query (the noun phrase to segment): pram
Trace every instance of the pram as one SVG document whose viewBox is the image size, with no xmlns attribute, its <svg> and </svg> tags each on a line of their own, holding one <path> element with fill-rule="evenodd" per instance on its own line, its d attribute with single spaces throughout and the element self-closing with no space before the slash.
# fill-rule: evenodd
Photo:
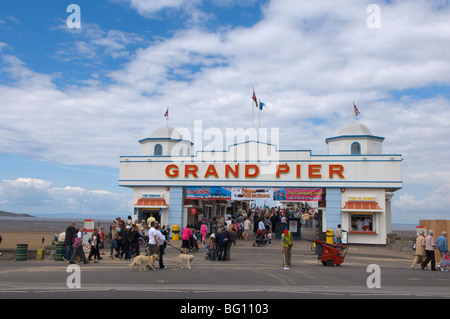
<svg viewBox="0 0 450 319">
<path fill-rule="evenodd" d="M 209 248 L 209 245 L 208 245 L 204 248 L 206 248 L 206 254 L 204 258 L 206 260 L 210 260 L 211 258 L 211 252 Z"/>
<path fill-rule="evenodd" d="M 215 261 L 217 257 L 217 251 L 214 249 L 210 249 L 210 246 L 208 245 L 204 248 L 206 248 L 206 255 L 204 256 L 205 260 L 210 260 Z"/>
<path fill-rule="evenodd" d="M 267 242 L 267 232 L 263 231 L 259 231 L 258 230 L 257 235 L 255 239 L 255 242 L 253 243 L 253 247 L 258 247 L 265 246 Z"/>
</svg>

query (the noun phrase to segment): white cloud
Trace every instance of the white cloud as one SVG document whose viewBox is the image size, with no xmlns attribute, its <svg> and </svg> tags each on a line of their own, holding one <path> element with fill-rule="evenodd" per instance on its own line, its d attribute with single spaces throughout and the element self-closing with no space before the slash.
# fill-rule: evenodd
<svg viewBox="0 0 450 319">
<path fill-rule="evenodd" d="M 131 55 L 127 46 L 131 44 L 144 43 L 144 38 L 134 32 L 126 32 L 118 30 L 104 30 L 98 25 L 94 23 L 83 22 L 83 27 L 70 29 L 63 25 L 58 29 L 71 36 L 71 40 L 60 43 L 56 53 L 58 58 L 69 61 L 78 61 L 85 64 L 94 63 L 101 63 L 104 57 L 111 57 L 115 59 L 120 58 L 127 58 Z"/>
<path fill-rule="evenodd" d="M 152 14 L 165 8 L 173 8 L 177 9 L 181 7 L 188 0 L 155 0 L 151 1 L 143 0 L 128 0 L 130 6 L 136 9 L 139 13 L 144 15 L 148 14 Z"/>
<path fill-rule="evenodd" d="M 210 15 L 200 11 L 200 2 L 130 0 L 129 5 L 141 14 L 152 17 L 165 8 L 182 11 L 196 21 L 186 30 L 176 30 L 167 38 L 157 37 L 151 42 L 133 52 L 129 45 L 139 41 L 142 35 L 116 30 L 105 30 L 94 24 L 84 23 L 79 35 L 74 33 L 75 53 L 82 59 L 95 60 L 95 55 L 102 51 L 114 58 L 128 57 L 128 62 L 109 72 L 111 82 L 85 80 L 83 87 L 56 88 L 53 84 L 54 76 L 34 71 L 17 57 L 3 54 L 2 71 L 17 82 L 0 86 L 0 148 L 3 152 L 28 156 L 43 161 L 70 164 L 118 166 L 118 156 L 139 154 L 137 140 L 149 136 L 156 128 L 165 124 L 163 115 L 167 104 L 171 107 L 170 126 L 192 128 L 194 120 L 204 119 L 204 128 L 250 127 L 251 123 L 251 88 L 255 86 L 257 95 L 268 107 L 261 115 L 262 127 L 280 127 L 281 149 L 311 149 L 315 155 L 327 153 L 325 138 L 335 135 L 340 128 L 351 121 L 351 101 L 356 100 L 361 113 L 358 120 L 367 125 L 374 134 L 386 137 L 383 148 L 386 153 L 403 153 L 404 183 L 420 183 L 440 189 L 448 175 L 450 102 L 447 95 L 394 98 L 391 91 L 450 84 L 449 6 L 440 6 L 440 1 L 386 2 L 381 3 L 381 29 L 370 29 L 366 26 L 368 1 L 303 1 L 273 0 L 262 7 L 263 19 L 251 27 L 219 27 L 213 32 L 203 26 L 199 17 Z M 400 202 L 408 205 L 423 204 L 407 193 Z M 60 56 L 73 58 L 62 44 Z M 217 1 L 223 5 L 230 5 L 230 1 Z"/>
<path fill-rule="evenodd" d="M 18 213 L 28 213 L 33 215 L 37 212 L 41 214 L 51 215 L 56 214 L 82 214 L 88 216 L 99 216 L 103 215 L 107 216 L 128 214 L 131 208 L 129 195 L 125 194 L 116 194 L 103 190 L 89 190 L 75 186 L 68 186 L 61 188 L 53 186 L 51 182 L 39 179 L 25 178 L 19 178 L 15 180 L 0 180 L 0 202 L 2 205 L 2 210 Z"/>
</svg>

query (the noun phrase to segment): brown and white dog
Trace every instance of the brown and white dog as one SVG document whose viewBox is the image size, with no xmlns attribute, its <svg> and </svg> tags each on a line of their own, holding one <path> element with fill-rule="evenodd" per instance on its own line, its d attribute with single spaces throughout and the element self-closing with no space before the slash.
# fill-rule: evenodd
<svg viewBox="0 0 450 319">
<path fill-rule="evenodd" d="M 191 270 L 190 263 L 192 260 L 193 262 L 194 256 L 190 254 L 185 254 L 183 253 L 178 255 L 176 261 L 175 259 L 174 263 L 177 263 L 180 268 L 183 268 L 182 264 L 183 262 L 183 260 L 187 262 L 187 268 Z"/>
<path fill-rule="evenodd" d="M 149 268 L 156 271 L 156 268 L 154 267 L 154 263 L 159 260 L 159 259 L 158 255 L 154 254 L 155 255 L 147 256 L 136 256 L 133 260 L 129 267 L 130 267 L 130 272 L 136 265 L 139 271 L 141 271 L 140 265 L 144 265 Z"/>
</svg>

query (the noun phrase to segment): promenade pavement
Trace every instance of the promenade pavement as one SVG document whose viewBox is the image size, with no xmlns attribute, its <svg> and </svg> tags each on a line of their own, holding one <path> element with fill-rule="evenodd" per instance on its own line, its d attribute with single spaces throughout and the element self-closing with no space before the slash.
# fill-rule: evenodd
<svg viewBox="0 0 450 319">
<path fill-rule="evenodd" d="M 111 259 L 106 254 L 99 263 L 80 264 L 81 289 L 68 289 L 67 278 L 72 274 L 67 272 L 68 263 L 61 261 L 8 261 L 0 262 L 0 298 L 162 298 L 191 299 L 239 298 L 243 299 L 268 298 L 449 298 L 450 273 L 418 270 L 410 270 L 413 256 L 383 247 L 351 245 L 342 265 L 331 267 L 319 263 L 310 242 L 305 238 L 317 238 L 311 229 L 302 229 L 302 239 L 295 240 L 292 255 L 292 267 L 288 270 L 283 269 L 280 239 L 274 239 L 271 246 L 253 247 L 253 240 L 239 240 L 231 249 L 231 261 L 215 261 L 205 260 L 206 252 L 204 246 L 200 245 L 200 250 L 195 252 L 191 270 L 178 268 L 173 261 L 180 252 L 168 245 L 164 259 L 167 269 L 140 272 L 136 269 L 129 271 L 130 261 Z M 380 288 L 372 288 L 367 285 L 376 282 L 369 277 L 377 274 L 368 268 L 369 264 L 378 266 Z M 173 246 L 180 247 L 182 241 L 170 241 Z"/>
</svg>

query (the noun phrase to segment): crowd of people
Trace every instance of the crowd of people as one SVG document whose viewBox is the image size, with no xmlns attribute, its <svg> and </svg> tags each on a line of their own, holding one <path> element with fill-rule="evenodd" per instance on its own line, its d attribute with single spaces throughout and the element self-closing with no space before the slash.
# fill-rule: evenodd
<svg viewBox="0 0 450 319">
<path fill-rule="evenodd" d="M 160 225 L 153 216 L 140 222 L 128 216 L 127 220 L 117 217 L 110 226 L 109 233 L 105 234 L 104 228 L 95 228 L 87 240 L 90 246 L 90 250 L 87 259 L 85 254 L 83 245 L 86 232 L 85 227 L 75 228 L 75 222 L 71 223 L 64 233 L 60 234 L 59 241 L 64 243 L 67 247 L 66 252 L 63 259 L 73 264 L 78 256 L 85 264 L 93 260 L 96 264 L 103 258 L 105 246 L 105 238 L 109 239 L 110 258 L 117 259 L 131 260 L 133 256 L 159 254 L 160 268 L 166 268 L 163 259 L 164 251 L 170 240 L 171 230 L 169 226 Z M 181 249 L 174 247 L 184 253 L 195 252 L 199 250 L 199 243 L 208 250 L 208 259 L 212 261 L 226 261 L 231 259 L 231 249 L 237 240 L 248 240 L 250 235 L 254 234 L 255 241 L 260 239 L 271 246 L 272 236 L 278 223 L 287 225 L 287 218 L 302 216 L 305 212 L 297 209 L 293 210 L 286 210 L 262 208 L 257 208 L 248 213 L 241 211 L 227 218 L 226 222 L 213 218 L 208 225 L 203 221 L 199 224 L 187 225 L 181 232 Z M 450 266 L 450 260 L 448 248 L 447 235 L 445 231 L 434 241 L 433 231 L 429 229 L 427 237 L 422 230 L 417 237 L 415 245 L 415 258 L 410 268 L 415 269 L 419 263 L 424 270 L 430 263 L 432 271 L 448 271 L 447 267 Z M 288 268 L 290 264 L 290 255 L 293 242 L 291 233 L 282 227 L 281 240 L 284 267 Z M 440 263 L 436 265 L 435 250 L 440 254 Z"/>
<path fill-rule="evenodd" d="M 418 235 L 414 246 L 415 252 L 415 258 L 412 265 L 411 264 L 411 269 L 416 269 L 417 264 L 420 263 L 422 270 L 426 269 L 429 263 L 431 264 L 431 271 L 443 271 L 448 272 L 447 266 L 450 266 L 450 260 L 448 248 L 447 234 L 444 230 L 439 237 L 435 241 L 433 237 L 434 233 L 433 230 L 428 230 L 427 237 L 422 229 L 420 230 Z M 436 267 L 436 255 L 435 257 L 436 249 L 440 255 L 440 262 Z"/>
<path fill-rule="evenodd" d="M 171 230 L 169 225 L 160 225 L 152 215 L 147 220 L 133 221 L 130 215 L 126 220 L 118 216 L 109 226 L 109 233 L 105 234 L 104 228 L 94 228 L 93 232 L 87 235 L 85 227 L 76 228 L 75 222 L 71 223 L 64 232 L 59 235 L 59 242 L 66 244 L 66 252 L 63 259 L 73 264 L 78 258 L 85 263 L 91 262 L 98 263 L 105 255 L 105 239 L 109 238 L 109 258 L 131 260 L 133 256 L 137 256 L 141 254 L 151 255 L 157 253 L 160 257 L 160 268 L 165 268 L 163 261 L 164 250 L 169 243 Z M 207 246 L 211 255 L 211 260 L 225 261 L 230 259 L 232 244 L 236 245 L 236 240 L 248 240 L 251 233 L 257 238 L 263 238 L 270 246 L 276 223 L 286 223 L 288 217 L 296 217 L 303 213 L 301 210 L 286 210 L 262 208 L 257 208 L 248 213 L 238 212 L 229 218 L 222 224 L 216 219 L 210 220 L 210 230 L 204 221 L 200 224 L 188 225 L 181 231 L 181 251 L 185 253 L 199 251 L 199 241 L 202 246 Z M 87 240 L 90 249 L 87 259 L 84 251 Z M 85 240 L 85 235 L 90 236 Z"/>
</svg>

